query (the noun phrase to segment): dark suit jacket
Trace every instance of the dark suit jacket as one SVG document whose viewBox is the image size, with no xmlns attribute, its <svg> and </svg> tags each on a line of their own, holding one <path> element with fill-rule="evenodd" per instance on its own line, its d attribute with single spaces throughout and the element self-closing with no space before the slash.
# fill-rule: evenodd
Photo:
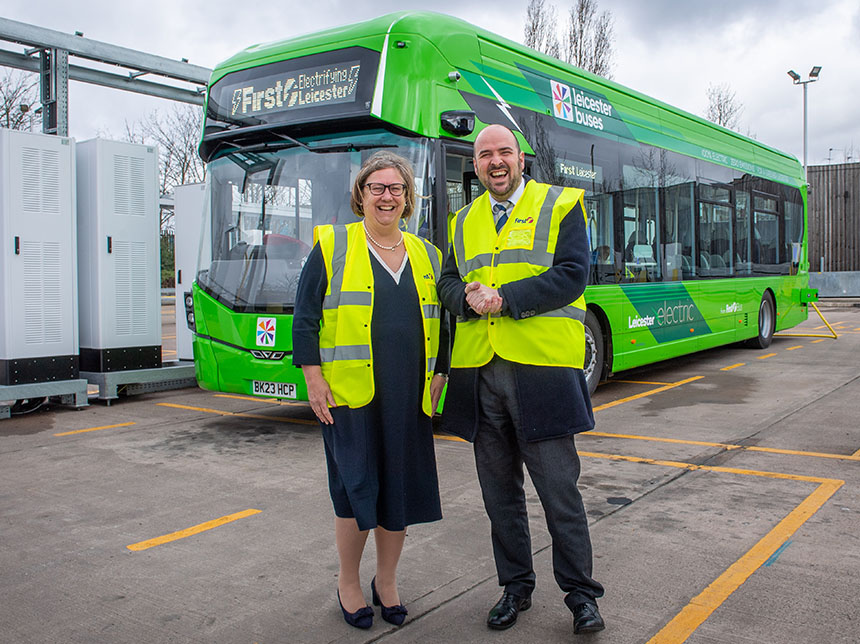
<svg viewBox="0 0 860 644">
<path fill-rule="evenodd" d="M 517 364 L 515 369 L 522 418 L 512 420 L 525 441 L 534 441 L 587 431 L 595 426 L 586 382 L 581 369 Z M 504 301 L 502 314 L 520 319 L 562 307 L 574 301 L 584 292 L 589 268 L 589 256 L 584 218 L 581 207 L 577 204 L 560 225 L 558 241 L 552 267 L 540 275 L 504 284 L 498 289 Z M 443 427 L 445 431 L 470 441 L 474 440 L 478 425 L 477 368 L 457 369 L 451 368 L 443 413 Z M 465 285 L 458 272 L 454 255 L 450 248 L 437 287 L 443 306 L 454 315 L 464 318 L 480 317 L 466 304 Z"/>
</svg>

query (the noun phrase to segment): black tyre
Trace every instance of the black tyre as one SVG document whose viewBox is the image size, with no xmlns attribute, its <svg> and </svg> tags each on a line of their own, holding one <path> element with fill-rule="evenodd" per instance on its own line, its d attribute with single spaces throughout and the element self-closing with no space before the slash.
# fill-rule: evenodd
<svg viewBox="0 0 860 644">
<path fill-rule="evenodd" d="M 757 349 L 764 349 L 770 346 L 774 335 L 776 319 L 775 318 L 775 304 L 772 296 L 770 292 L 765 292 L 762 298 L 760 305 L 758 319 L 758 332 L 757 336 L 747 341 L 747 346 Z"/>
<path fill-rule="evenodd" d="M 590 395 L 594 393 L 603 376 L 605 348 L 603 334 L 599 321 L 592 311 L 588 310 L 584 321 L 585 333 L 585 346 L 584 369 Z"/>
</svg>

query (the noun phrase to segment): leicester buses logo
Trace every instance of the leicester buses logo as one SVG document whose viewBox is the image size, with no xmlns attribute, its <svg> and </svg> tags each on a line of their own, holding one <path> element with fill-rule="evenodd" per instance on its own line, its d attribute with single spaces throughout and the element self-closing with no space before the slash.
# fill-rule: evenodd
<svg viewBox="0 0 860 644">
<path fill-rule="evenodd" d="M 553 109 L 555 117 L 569 121 L 573 121 L 573 116 L 572 95 L 569 87 L 556 81 L 551 81 L 553 104 Z"/>
<path fill-rule="evenodd" d="M 257 319 L 256 334 L 256 342 L 257 346 L 274 346 L 276 334 L 276 318 L 268 318 L 260 317 Z"/>
</svg>

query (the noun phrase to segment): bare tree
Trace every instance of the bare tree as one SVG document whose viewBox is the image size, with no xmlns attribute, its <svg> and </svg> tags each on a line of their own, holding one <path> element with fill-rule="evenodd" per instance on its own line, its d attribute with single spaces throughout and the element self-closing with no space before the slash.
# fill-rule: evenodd
<svg viewBox="0 0 860 644">
<path fill-rule="evenodd" d="M 567 29 L 563 39 L 565 61 L 605 78 L 612 78 L 614 31 L 614 21 L 609 11 L 598 12 L 597 0 L 576 0 L 575 6 L 570 9 Z"/>
<path fill-rule="evenodd" d="M 145 117 L 133 122 L 125 121 L 125 131 L 121 138 L 126 141 L 142 144 L 157 145 L 159 149 L 159 188 L 162 195 L 170 195 L 176 186 L 191 183 L 197 183 L 205 180 L 205 167 L 197 152 L 202 122 L 202 110 L 195 106 L 174 104 L 171 109 L 164 112 L 155 109 Z M 162 208 L 161 213 L 161 230 L 172 229 L 173 208 Z M 111 137 L 108 132 L 99 132 L 100 136 Z"/>
<path fill-rule="evenodd" d="M 529 0 L 526 19 L 524 26 L 524 44 L 536 50 L 556 58 L 560 57 L 560 48 L 557 33 L 556 8 L 552 5 L 547 5 L 545 0 Z"/>
<path fill-rule="evenodd" d="M 737 130 L 740 124 L 740 117 L 743 111 L 743 104 L 738 101 L 735 93 L 726 82 L 718 85 L 710 84 L 707 90 L 708 104 L 706 115 L 707 119 L 717 124 L 730 129 Z"/>
<path fill-rule="evenodd" d="M 38 79 L 36 75 L 6 68 L 0 76 L 0 126 L 10 129 L 39 131 L 41 127 L 41 113 L 38 95 Z"/>
<path fill-rule="evenodd" d="M 169 194 L 175 186 L 203 181 L 205 177 L 205 167 L 197 152 L 202 120 L 202 112 L 199 107 L 187 105 L 175 105 L 165 113 L 155 110 L 145 119 L 131 129 L 128 134 L 135 135 L 138 131 L 144 142 L 157 144 L 160 152 L 160 179 L 162 193 Z"/>
</svg>

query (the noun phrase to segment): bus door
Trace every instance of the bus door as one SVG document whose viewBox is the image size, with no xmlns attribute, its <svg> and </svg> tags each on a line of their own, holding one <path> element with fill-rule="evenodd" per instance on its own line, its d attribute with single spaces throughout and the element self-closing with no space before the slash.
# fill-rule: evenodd
<svg viewBox="0 0 860 644">
<path fill-rule="evenodd" d="M 474 169 L 471 145 L 446 143 L 442 145 L 443 173 L 445 180 L 437 190 L 438 205 L 437 210 L 440 222 L 438 239 L 433 240 L 438 246 L 444 250 L 450 240 L 447 239 L 447 223 L 454 214 L 481 194 L 484 190 L 478 179 Z"/>
</svg>

